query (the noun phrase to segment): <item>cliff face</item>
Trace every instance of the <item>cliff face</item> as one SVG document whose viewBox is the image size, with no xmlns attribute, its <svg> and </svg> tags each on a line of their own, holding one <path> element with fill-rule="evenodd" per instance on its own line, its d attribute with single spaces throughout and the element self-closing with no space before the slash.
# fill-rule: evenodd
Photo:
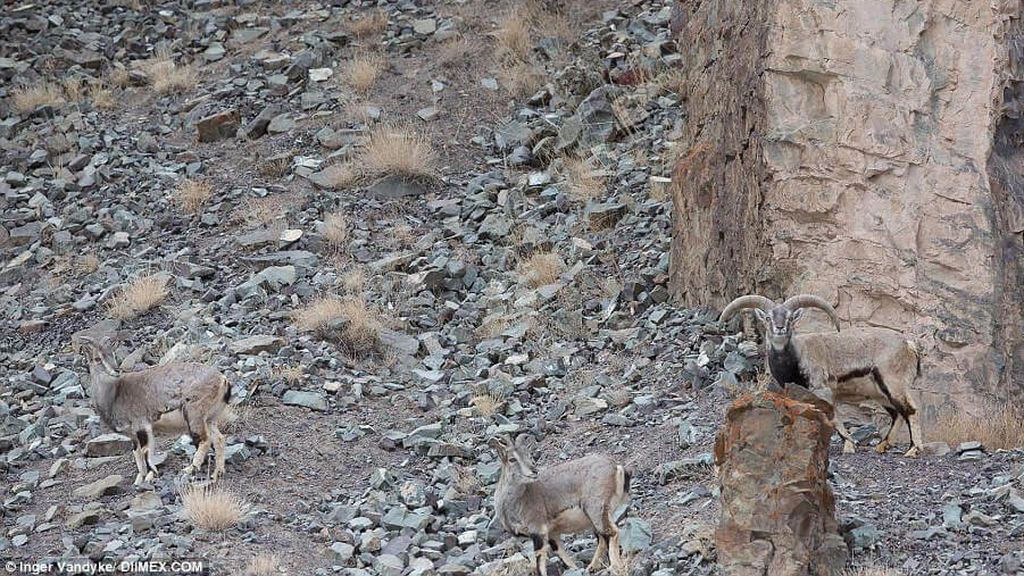
<svg viewBox="0 0 1024 576">
<path fill-rule="evenodd" d="M 681 42 L 690 72 L 686 89 L 690 152 L 682 157 L 676 172 L 673 272 L 674 294 L 686 304 L 720 304 L 743 292 L 756 292 L 777 298 L 806 290 L 833 301 L 845 323 L 901 329 L 921 340 L 926 355 L 925 375 L 920 382 L 927 420 L 945 403 L 965 401 L 978 390 L 1004 396 L 1024 382 L 1022 231 L 1024 227 L 1024 167 L 1021 162 L 1022 42 L 1018 2 L 987 2 L 876 0 L 770 0 L 748 3 L 731 0 L 680 3 Z"/>
</svg>

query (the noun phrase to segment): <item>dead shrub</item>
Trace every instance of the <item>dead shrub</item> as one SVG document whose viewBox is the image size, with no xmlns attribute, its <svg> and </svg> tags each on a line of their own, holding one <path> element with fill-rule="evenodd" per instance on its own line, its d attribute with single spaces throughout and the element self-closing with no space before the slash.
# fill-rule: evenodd
<svg viewBox="0 0 1024 576">
<path fill-rule="evenodd" d="M 369 142 L 361 156 L 363 166 L 370 175 L 394 175 L 411 179 L 421 179 L 433 176 L 437 161 L 437 156 L 428 139 L 413 129 L 390 126 L 382 126 L 371 132 Z"/>
<path fill-rule="evenodd" d="M 543 87 L 544 81 L 544 76 L 537 66 L 529 62 L 523 61 L 517 61 L 510 64 L 502 65 L 498 73 L 498 78 L 502 86 L 514 97 L 525 98 L 531 96 Z"/>
<path fill-rule="evenodd" d="M 374 54 L 357 56 L 345 64 L 341 80 L 354 91 L 364 96 L 369 93 L 386 67 L 387 62 L 382 56 Z"/>
<path fill-rule="evenodd" d="M 477 48 L 475 45 L 463 36 L 459 35 L 442 43 L 440 50 L 439 61 L 443 67 L 451 69 L 467 66 L 471 60 L 471 56 Z"/>
<path fill-rule="evenodd" d="M 490 418 L 499 412 L 505 404 L 505 397 L 490 391 L 485 390 L 470 399 L 470 403 L 473 407 L 475 413 L 480 416 Z"/>
<path fill-rule="evenodd" d="M 119 65 L 112 69 L 107 75 L 110 85 L 121 89 L 128 87 L 131 83 L 131 77 L 129 71 L 121 65 Z"/>
<path fill-rule="evenodd" d="M 278 157 L 276 158 L 269 158 L 261 160 L 257 163 L 257 173 L 261 176 L 266 178 L 277 179 L 284 177 L 288 172 L 291 166 L 290 158 Z"/>
<path fill-rule="evenodd" d="M 255 198 L 246 200 L 236 213 L 236 217 L 249 227 L 268 226 L 283 220 L 285 217 L 285 200 L 277 196 L 268 196 L 261 198 Z"/>
<path fill-rule="evenodd" d="M 179 66 L 174 60 L 170 51 L 157 51 L 153 58 L 142 62 L 141 69 L 148 79 L 154 91 L 160 94 L 165 94 L 187 92 L 193 90 L 197 83 L 197 75 L 195 69 L 191 66 Z"/>
<path fill-rule="evenodd" d="M 111 110 L 117 108 L 119 101 L 115 98 L 112 90 L 102 83 L 95 83 L 89 87 L 89 98 L 95 108 L 102 110 Z"/>
<path fill-rule="evenodd" d="M 340 162 L 328 166 L 322 170 L 320 179 L 321 183 L 333 189 L 338 190 L 345 189 L 356 183 L 358 179 L 358 171 L 352 162 Z"/>
<path fill-rule="evenodd" d="M 193 484 L 181 490 L 182 509 L 185 516 L 195 527 L 210 531 L 222 531 L 234 526 L 246 516 L 249 510 L 249 504 L 239 497 L 224 489 Z"/>
<path fill-rule="evenodd" d="M 71 77 L 64 80 L 63 85 L 64 93 L 66 97 L 67 101 L 75 103 L 80 102 L 83 98 L 84 89 L 82 80 L 78 77 Z"/>
<path fill-rule="evenodd" d="M 557 253 L 549 252 L 545 253 L 536 253 L 527 259 L 519 263 L 517 270 L 522 284 L 532 288 L 555 283 L 565 269 L 565 265 L 562 259 Z"/>
<path fill-rule="evenodd" d="M 563 157 L 562 169 L 567 185 L 569 195 L 572 200 L 583 203 L 595 200 L 605 195 L 605 181 L 594 169 L 589 161 L 575 157 Z"/>
<path fill-rule="evenodd" d="M 845 569 L 842 576 L 903 576 L 903 572 L 898 569 L 890 567 L 879 566 L 872 564 L 860 566 Z"/>
<path fill-rule="evenodd" d="M 324 219 L 323 228 L 323 236 L 328 245 L 332 248 L 337 250 L 344 247 L 348 240 L 349 236 L 348 219 L 342 212 L 335 212 L 327 215 Z"/>
<path fill-rule="evenodd" d="M 347 27 L 348 31 L 354 36 L 359 39 L 366 39 L 372 37 L 378 36 L 385 31 L 388 23 L 388 14 L 382 10 L 372 10 L 363 15 L 360 19 L 350 22 Z"/>
<path fill-rule="evenodd" d="M 454 466 L 452 469 L 452 476 L 456 490 L 462 495 L 467 496 L 473 495 L 479 491 L 481 486 L 479 481 L 473 469 L 462 466 Z"/>
<path fill-rule="evenodd" d="M 379 314 L 360 297 L 349 297 L 344 299 L 328 296 L 317 300 L 294 314 L 294 323 L 299 330 L 316 332 L 322 337 L 333 337 L 354 352 L 367 352 L 378 348 L 380 343 L 380 335 L 383 325 Z"/>
<path fill-rule="evenodd" d="M 500 22 L 497 30 L 493 33 L 496 43 L 497 56 L 501 59 L 511 59 L 526 60 L 532 48 L 531 35 L 531 17 L 529 11 L 521 7 L 517 7 L 504 16 Z"/>
<path fill-rule="evenodd" d="M 242 576 L 273 576 L 281 572 L 280 561 L 276 555 L 267 553 L 260 553 L 250 559 L 245 568 Z"/>
<path fill-rule="evenodd" d="M 170 293 L 167 283 L 167 277 L 161 274 L 150 274 L 134 278 L 125 285 L 116 296 L 111 299 L 107 306 L 108 315 L 113 318 L 121 320 L 129 320 L 137 317 L 154 308 L 164 301 Z"/>
<path fill-rule="evenodd" d="M 366 275 L 362 268 L 352 268 L 344 273 L 341 279 L 341 286 L 344 292 L 348 294 L 361 294 L 365 289 L 367 280 Z"/>
<path fill-rule="evenodd" d="M 80 275 L 87 275 L 96 271 L 100 265 L 100 261 L 96 254 L 91 253 L 80 256 L 76 259 L 74 264 L 75 272 Z"/>
<path fill-rule="evenodd" d="M 65 103 L 64 97 L 61 88 L 53 83 L 41 81 L 31 85 L 23 85 L 15 88 L 12 92 L 13 106 L 20 113 L 28 113 L 42 106 L 57 107 Z"/>
<path fill-rule="evenodd" d="M 954 447 L 963 441 L 977 441 L 982 443 L 986 449 L 992 450 L 1003 449 L 1009 450 L 1024 447 L 1024 409 L 1007 403 L 986 403 L 975 416 L 961 410 L 948 410 L 941 413 L 925 440 L 943 441 Z"/>
<path fill-rule="evenodd" d="M 201 213 L 204 207 L 213 196 L 213 190 L 211 185 L 205 181 L 189 179 L 185 179 L 179 186 L 177 190 L 175 199 L 177 204 L 184 212 L 194 215 Z"/>
</svg>

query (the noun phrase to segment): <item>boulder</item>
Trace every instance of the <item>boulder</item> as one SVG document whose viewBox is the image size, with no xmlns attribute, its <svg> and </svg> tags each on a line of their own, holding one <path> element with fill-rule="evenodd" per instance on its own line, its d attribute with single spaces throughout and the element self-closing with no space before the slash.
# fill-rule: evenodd
<svg viewBox="0 0 1024 576">
<path fill-rule="evenodd" d="M 718 561 L 723 573 L 732 576 L 792 576 L 841 574 L 848 556 L 846 544 L 838 532 L 833 491 L 828 482 L 828 448 L 833 429 L 829 424 L 832 414 L 830 406 L 807 393 L 800 401 L 768 391 L 762 395 L 740 397 L 730 407 L 715 443 L 715 457 L 721 489 L 721 517 L 716 533 Z"/>
</svg>

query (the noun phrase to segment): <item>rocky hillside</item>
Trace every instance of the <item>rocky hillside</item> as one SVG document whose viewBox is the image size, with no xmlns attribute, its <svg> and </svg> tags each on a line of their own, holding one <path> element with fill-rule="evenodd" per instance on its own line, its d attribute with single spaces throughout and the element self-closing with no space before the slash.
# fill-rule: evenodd
<svg viewBox="0 0 1024 576">
<path fill-rule="evenodd" d="M 511 538 L 491 523 L 493 487 L 501 469 L 486 441 L 500 434 L 532 433 L 538 440 L 536 459 L 543 466 L 601 450 L 633 468 L 633 496 L 622 534 L 631 574 L 713 574 L 718 503 L 711 454 L 716 429 L 731 398 L 758 384 L 758 343 L 717 324 L 713 309 L 682 309 L 669 301 L 670 177 L 687 121 L 679 86 L 686 68 L 673 27 L 676 6 L 670 1 L 508 2 L 333 1 L 329 2 L 45 2 L 6 6 L 0 17 L 0 310 L 0 473 L 4 474 L 0 557 L 21 560 L 205 559 L 214 574 L 332 574 L 524 574 L 531 568 L 528 538 Z M 869 450 L 842 456 L 834 443 L 831 476 L 854 565 L 889 566 L 904 574 L 1016 574 L 1024 560 L 1024 453 L 966 445 L 916 461 Z M 88 404 L 89 372 L 73 338 L 82 331 L 112 335 L 123 371 L 180 359 L 207 362 L 225 372 L 233 386 L 227 473 L 216 490 L 243 501 L 242 519 L 217 525 L 197 517 L 182 470 L 196 449 L 187 436 L 162 439 L 159 478 L 134 488 L 130 439 L 109 433 Z M 588 561 L 596 541 L 586 533 L 565 541 L 571 554 Z M 870 422 L 854 432 L 865 445 L 877 442 L 877 426 Z"/>
</svg>

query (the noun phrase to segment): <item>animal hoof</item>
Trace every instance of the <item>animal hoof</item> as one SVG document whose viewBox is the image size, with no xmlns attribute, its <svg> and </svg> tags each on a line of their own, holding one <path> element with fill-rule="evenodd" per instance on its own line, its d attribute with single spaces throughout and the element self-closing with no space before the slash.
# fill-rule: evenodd
<svg viewBox="0 0 1024 576">
<path fill-rule="evenodd" d="M 190 476 L 195 472 L 195 468 L 191 465 L 187 465 L 183 470 L 183 474 Z"/>
<path fill-rule="evenodd" d="M 915 446 L 908 450 L 904 455 L 904 457 L 909 458 L 916 458 L 918 457 L 920 453 L 919 449 Z"/>
<path fill-rule="evenodd" d="M 856 452 L 855 446 L 852 442 L 846 441 L 844 444 L 842 452 L 845 454 L 852 454 Z"/>
<path fill-rule="evenodd" d="M 145 481 L 148 482 L 152 482 L 155 478 L 156 476 L 154 472 L 150 471 L 145 477 Z"/>
<path fill-rule="evenodd" d="M 877 453 L 882 454 L 886 452 L 888 448 L 888 444 L 887 443 L 883 441 L 876 445 L 875 450 Z"/>
<path fill-rule="evenodd" d="M 141 485 L 143 482 L 143 476 L 141 473 L 136 476 L 133 485 L 137 487 Z"/>
</svg>

